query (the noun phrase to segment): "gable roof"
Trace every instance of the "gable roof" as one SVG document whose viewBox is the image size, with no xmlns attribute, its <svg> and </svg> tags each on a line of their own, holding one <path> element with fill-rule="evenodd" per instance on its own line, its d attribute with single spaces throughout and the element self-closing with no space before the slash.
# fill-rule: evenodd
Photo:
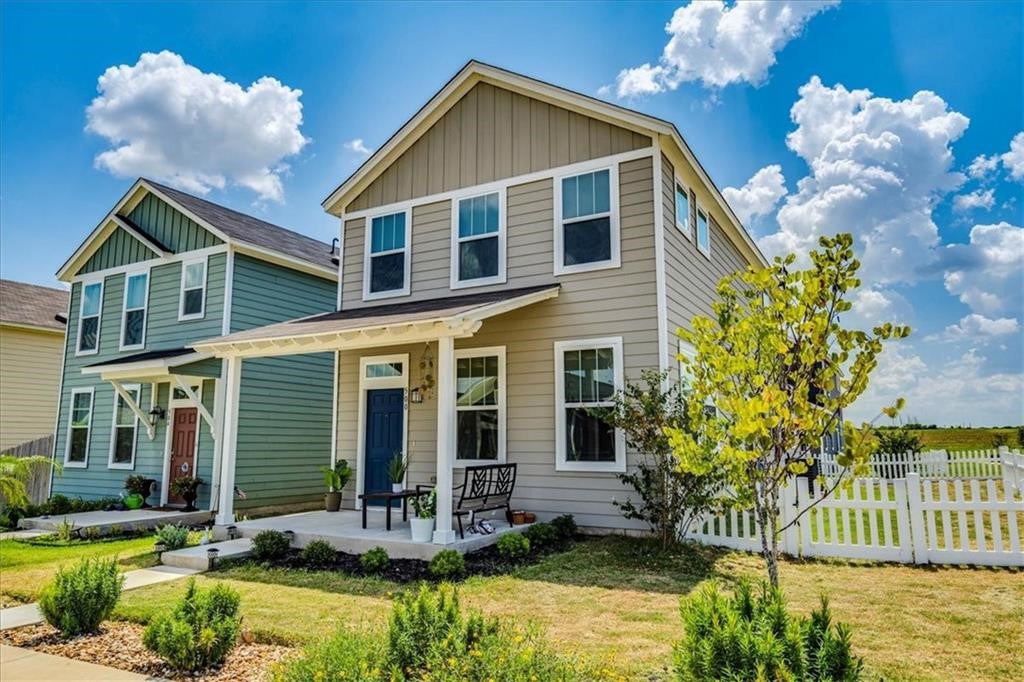
<svg viewBox="0 0 1024 682">
<path fill-rule="evenodd" d="M 168 255 L 173 252 L 125 216 L 149 193 L 156 196 L 238 251 L 257 258 L 282 263 L 288 267 L 312 272 L 319 276 L 336 279 L 337 268 L 331 245 L 282 227 L 145 178 L 139 178 L 57 272 L 58 278 L 68 282 L 89 257 L 115 229 L 122 229 L 153 251 L 156 257 Z"/>
<path fill-rule="evenodd" d="M 0 283 L 0 323 L 64 332 L 66 325 L 66 320 L 69 298 L 69 291 L 3 279 Z"/>
<path fill-rule="evenodd" d="M 484 82 L 562 107 L 572 109 L 606 122 L 652 136 L 658 142 L 674 146 L 682 157 L 692 166 L 728 220 L 727 233 L 748 256 L 761 264 L 768 264 L 766 259 L 680 133 L 674 123 L 539 80 L 471 59 L 425 104 L 321 203 L 324 210 L 339 217 L 346 204 L 360 193 L 465 95 L 477 83 Z"/>
</svg>

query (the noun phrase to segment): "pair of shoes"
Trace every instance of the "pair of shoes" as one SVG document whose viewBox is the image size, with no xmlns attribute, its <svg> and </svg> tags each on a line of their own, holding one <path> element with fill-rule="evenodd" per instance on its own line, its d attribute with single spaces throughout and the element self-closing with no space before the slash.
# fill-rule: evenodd
<svg viewBox="0 0 1024 682">
<path fill-rule="evenodd" d="M 474 528 L 478 529 L 477 532 L 484 534 L 492 534 L 496 531 L 493 526 L 490 522 L 485 520 L 481 520 L 474 525 Z"/>
</svg>

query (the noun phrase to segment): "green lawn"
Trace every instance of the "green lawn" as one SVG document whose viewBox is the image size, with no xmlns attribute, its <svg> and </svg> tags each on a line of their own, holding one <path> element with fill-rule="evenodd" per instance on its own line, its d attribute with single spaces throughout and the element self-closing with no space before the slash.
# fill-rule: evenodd
<svg viewBox="0 0 1024 682">
<path fill-rule="evenodd" d="M 571 550 L 506 576 L 470 579 L 461 586 L 463 603 L 494 615 L 510 616 L 538 624 L 563 651 L 579 654 L 630 679 L 665 679 L 672 644 L 680 635 L 678 599 L 709 579 L 732 584 L 742 576 L 761 577 L 761 561 L 753 555 L 693 547 L 666 553 L 646 541 L 616 537 L 582 541 Z M 820 593 L 829 593 L 836 618 L 853 626 L 855 649 L 866 658 L 871 675 L 898 680 L 980 680 L 1013 678 L 1024 667 L 1024 638 L 1020 626 L 1024 613 L 1024 573 L 1010 570 L 937 568 L 828 561 L 786 561 L 781 568 L 782 584 L 795 610 L 806 613 L 816 606 Z M 326 634 L 339 625 L 379 625 L 387 619 L 391 595 L 404 587 L 386 581 L 354 578 L 335 573 L 273 570 L 244 565 L 200 577 L 201 582 L 224 579 L 243 594 L 244 627 L 259 638 L 300 644 Z M 177 581 L 126 592 L 115 617 L 144 622 L 179 596 L 185 585 Z"/>
<path fill-rule="evenodd" d="M 1010 447 L 1022 447 L 1017 438 L 1017 430 L 1013 428 L 939 428 L 935 429 L 908 430 L 918 437 L 927 449 L 969 450 L 994 449 L 993 438 L 997 433 L 1005 435 Z"/>
<path fill-rule="evenodd" d="M 85 557 L 117 557 L 126 570 L 156 565 L 159 559 L 153 550 L 154 540 L 152 536 L 141 536 L 124 539 L 116 539 L 56 541 L 45 538 L 24 540 L 14 539 L 0 541 L 0 605 L 5 607 L 36 600 L 40 591 L 52 578 L 60 566 Z"/>
</svg>

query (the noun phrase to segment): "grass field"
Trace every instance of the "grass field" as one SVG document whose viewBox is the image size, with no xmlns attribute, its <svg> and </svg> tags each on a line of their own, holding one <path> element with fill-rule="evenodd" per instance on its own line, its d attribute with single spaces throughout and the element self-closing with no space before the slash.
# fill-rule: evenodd
<svg viewBox="0 0 1024 682">
<path fill-rule="evenodd" d="M 156 565 L 159 559 L 153 550 L 154 540 L 151 536 L 122 539 L 57 541 L 41 538 L 29 540 L 0 540 L 0 606 L 6 607 L 36 600 L 40 591 L 53 577 L 60 566 L 87 557 L 117 557 L 125 570 Z"/>
<path fill-rule="evenodd" d="M 1017 429 L 1013 428 L 938 428 L 936 429 L 913 429 L 908 431 L 917 435 L 927 449 L 967 450 L 986 449 L 994 449 L 993 438 L 998 434 L 1003 434 L 1007 439 L 1010 447 L 1021 447 L 1017 437 Z"/>
<path fill-rule="evenodd" d="M 680 637 L 679 599 L 710 579 L 732 585 L 742 577 L 761 578 L 763 571 L 759 557 L 692 546 L 666 553 L 645 540 L 608 537 L 581 542 L 572 549 L 507 576 L 469 579 L 461 587 L 463 602 L 490 614 L 515 617 L 541 626 L 559 649 L 581 655 L 630 679 L 666 680 L 672 644 Z M 823 561 L 785 561 L 781 567 L 781 582 L 794 609 L 805 614 L 816 606 L 820 593 L 828 592 L 836 618 L 853 626 L 855 650 L 865 657 L 871 676 L 895 680 L 983 680 L 1015 678 L 1024 665 L 1024 636 L 1019 625 L 1024 617 L 1024 575 L 1021 571 L 922 567 Z M 302 644 L 332 631 L 335 627 L 380 624 L 388 617 L 390 596 L 403 587 L 386 581 L 348 577 L 339 573 L 272 570 L 249 565 L 220 571 L 199 578 L 203 583 L 222 578 L 242 593 L 244 627 L 261 639 Z M 115 617 L 143 622 L 170 605 L 186 587 L 181 583 L 165 583 L 125 593 Z"/>
</svg>

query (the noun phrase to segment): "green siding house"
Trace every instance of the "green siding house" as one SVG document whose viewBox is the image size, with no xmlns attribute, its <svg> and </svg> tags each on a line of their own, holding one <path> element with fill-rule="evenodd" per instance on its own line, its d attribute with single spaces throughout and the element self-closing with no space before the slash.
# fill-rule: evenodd
<svg viewBox="0 0 1024 682">
<path fill-rule="evenodd" d="M 330 461 L 333 359 L 330 352 L 254 359 L 240 365 L 238 410 L 225 419 L 225 361 L 191 349 L 191 342 L 336 309 L 337 265 L 329 245 L 146 179 L 139 179 L 61 268 L 57 276 L 71 286 L 54 454 L 64 473 L 52 478 L 51 493 L 90 499 L 119 496 L 129 475 L 142 475 L 158 482 L 149 503 L 173 506 L 182 502 L 170 492 L 170 482 L 185 475 L 202 478 L 197 506 L 212 511 L 225 493 L 239 509 L 304 504 L 322 493 L 319 468 Z M 231 491 L 220 491 L 220 466 L 225 441 L 234 444 L 235 471 Z"/>
</svg>

